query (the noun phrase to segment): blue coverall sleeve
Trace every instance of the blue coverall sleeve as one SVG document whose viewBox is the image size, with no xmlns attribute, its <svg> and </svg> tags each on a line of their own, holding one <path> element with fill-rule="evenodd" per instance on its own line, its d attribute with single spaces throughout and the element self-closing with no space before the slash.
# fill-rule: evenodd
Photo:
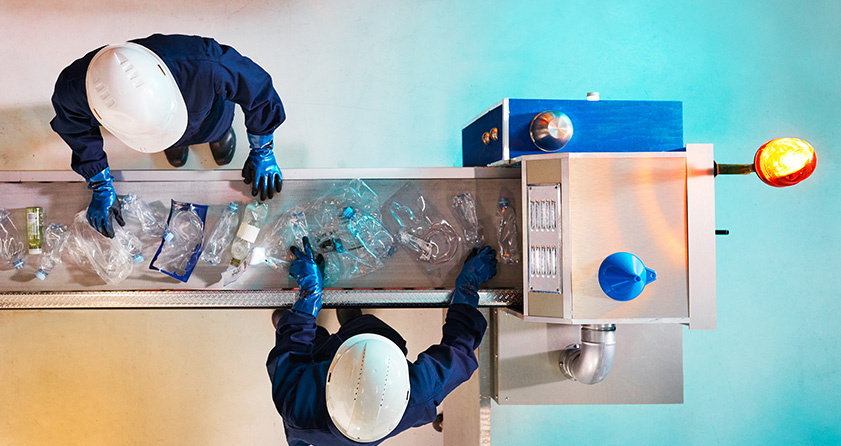
<svg viewBox="0 0 841 446">
<path fill-rule="evenodd" d="M 52 129 L 66 142 L 73 152 L 71 162 L 72 169 L 87 180 L 104 170 L 108 165 L 107 156 L 103 149 L 103 142 L 98 121 L 93 116 L 88 106 L 84 85 L 84 71 L 80 80 L 74 79 L 67 80 L 63 72 L 55 86 L 52 102 L 56 115 L 50 124 Z M 68 70 L 75 68 L 71 66 Z"/>
<path fill-rule="evenodd" d="M 487 321 L 477 309 L 465 304 L 452 304 L 449 309 L 442 329 L 443 333 L 441 343 L 432 346 L 417 356 L 413 369 L 413 392 L 424 392 L 420 397 L 424 402 L 433 401 L 435 406 L 439 405 L 447 395 L 459 385 L 468 380 L 479 365 L 474 351 L 480 344 L 487 326 Z"/>
<path fill-rule="evenodd" d="M 225 45 L 221 45 L 222 51 L 219 61 L 221 69 L 216 71 L 214 81 L 217 94 L 232 102 L 239 104 L 243 111 L 245 118 L 245 123 L 248 133 L 260 136 L 270 135 L 285 119 L 285 114 L 281 100 L 273 86 L 271 77 L 266 71 L 250 59 L 238 53 L 235 49 Z"/>
<path fill-rule="evenodd" d="M 311 376 L 313 343 L 316 332 L 316 319 L 311 315 L 287 310 L 280 318 L 276 332 L 276 343 L 269 355 L 267 362 L 267 369 L 272 385 L 272 396 L 278 411 L 283 415 L 299 409 L 294 401 L 298 385 L 302 380 L 309 381 Z M 295 407 L 285 407 L 287 403 Z"/>
</svg>

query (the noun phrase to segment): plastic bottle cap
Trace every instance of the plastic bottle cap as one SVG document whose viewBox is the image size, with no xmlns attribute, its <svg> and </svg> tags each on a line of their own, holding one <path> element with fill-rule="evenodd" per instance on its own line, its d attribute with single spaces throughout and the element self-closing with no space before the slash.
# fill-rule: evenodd
<svg viewBox="0 0 841 446">
<path fill-rule="evenodd" d="M 39 269 L 35 274 L 36 277 L 42 281 L 46 279 L 47 275 L 44 271 Z"/>
<path fill-rule="evenodd" d="M 22 260 L 16 260 L 13 264 L 13 265 L 15 268 L 16 269 L 21 269 L 24 265 L 24 261 Z"/>
<path fill-rule="evenodd" d="M 169 242 L 174 238 L 174 234 L 171 232 L 167 231 L 163 234 L 163 238 L 165 242 Z"/>
<path fill-rule="evenodd" d="M 343 212 L 344 217 L 349 219 L 352 218 L 355 214 L 355 210 L 351 207 L 346 207 Z"/>
<path fill-rule="evenodd" d="M 228 209 L 232 211 L 234 211 L 238 210 L 238 203 L 236 202 L 230 202 L 228 206 Z"/>
<path fill-rule="evenodd" d="M 142 254 L 137 254 L 133 256 L 133 258 L 135 263 L 140 263 L 142 262 L 144 258 L 143 258 Z"/>
</svg>

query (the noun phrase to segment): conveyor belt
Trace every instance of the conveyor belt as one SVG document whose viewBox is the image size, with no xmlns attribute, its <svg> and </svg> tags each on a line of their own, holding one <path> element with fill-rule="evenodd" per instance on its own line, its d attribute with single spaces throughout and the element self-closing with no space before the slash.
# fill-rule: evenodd
<svg viewBox="0 0 841 446">
<path fill-rule="evenodd" d="M 224 288 L 219 282 L 226 265 L 212 266 L 199 263 L 188 283 L 182 283 L 147 268 L 158 244 L 148 243 L 143 250 L 145 259 L 124 282 L 108 286 L 98 276 L 66 259 L 43 282 L 34 277 L 39 256 L 27 256 L 25 268 L 17 272 L 7 265 L 0 266 L 0 308 L 139 308 L 162 307 L 284 307 L 294 301 L 294 280 L 265 266 L 253 266 L 235 283 Z M 413 181 L 446 218 L 454 222 L 449 204 L 454 194 L 471 191 L 477 197 L 477 209 L 487 243 L 496 247 L 495 212 L 499 191 L 504 188 L 510 190 L 519 212 L 519 168 L 426 168 L 422 169 L 354 169 L 284 170 L 284 187 L 280 197 L 270 201 L 268 225 L 293 205 L 317 198 L 334 183 L 345 179 L 362 178 L 384 200 L 409 180 Z M 336 289 L 325 292 L 325 306 L 359 305 L 365 306 L 444 306 L 458 270 L 453 270 L 441 284 L 433 282 L 420 265 L 399 249 L 384 268 L 359 278 L 333 284 Z M 170 199 L 210 205 L 206 226 L 211 229 L 229 201 L 245 202 L 250 199 L 250 186 L 243 185 L 237 171 L 124 171 L 115 173 L 117 194 L 137 193 L 144 201 L 168 208 Z M 83 182 L 68 176 L 68 172 L 0 172 L 0 207 L 10 209 L 19 229 L 23 230 L 23 213 L 26 206 L 44 207 L 45 224 L 55 223 L 70 224 L 73 215 L 88 205 L 89 193 Z M 482 293 L 481 305 L 492 306 L 518 305 L 523 274 L 520 265 L 500 265 L 498 276 L 484 284 L 489 290 Z"/>
<path fill-rule="evenodd" d="M 10 292 L 0 293 L 0 309 L 37 309 L 118 308 L 276 308 L 291 307 L 297 297 L 297 290 L 234 291 L 214 290 L 170 290 L 166 291 L 90 291 L 68 292 Z M 445 307 L 448 303 L 451 291 L 445 290 L 342 290 L 328 289 L 323 292 L 323 303 L 325 308 L 348 306 L 361 307 Z M 491 307 L 520 305 L 522 301 L 521 290 L 480 290 L 479 306 Z"/>
</svg>

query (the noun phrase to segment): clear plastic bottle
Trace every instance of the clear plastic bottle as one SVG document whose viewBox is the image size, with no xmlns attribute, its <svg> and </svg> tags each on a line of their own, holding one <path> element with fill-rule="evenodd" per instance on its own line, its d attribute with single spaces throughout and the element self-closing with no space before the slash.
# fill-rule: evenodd
<svg viewBox="0 0 841 446">
<path fill-rule="evenodd" d="M 222 254 L 230 245 L 234 237 L 234 232 L 239 222 L 238 209 L 238 203 L 231 202 L 217 222 L 208 240 L 205 244 L 200 259 L 212 265 L 216 265 L 220 263 Z"/>
<path fill-rule="evenodd" d="M 127 194 L 122 200 L 123 213 L 127 214 L 132 216 L 140 221 L 143 232 L 153 237 L 161 237 L 166 229 L 166 216 L 157 213 L 144 201 L 136 196 L 136 194 Z"/>
<path fill-rule="evenodd" d="M 484 244 L 483 229 L 478 219 L 475 201 L 472 193 L 468 192 L 453 197 L 452 206 L 455 215 L 461 224 L 463 230 L 465 245 L 466 248 L 480 247 Z"/>
<path fill-rule="evenodd" d="M 378 260 L 383 260 L 391 256 L 394 252 L 394 239 L 377 219 L 370 215 L 358 212 L 351 207 L 346 207 L 343 212 L 344 216 L 348 219 L 348 224 L 350 231 L 363 247 L 368 252 Z"/>
<path fill-rule="evenodd" d="M 75 245 L 72 250 L 81 253 L 82 259 L 76 259 L 83 264 L 89 264 L 100 277 L 108 284 L 116 284 L 126 279 L 132 272 L 134 263 L 130 255 L 117 240 L 103 236 L 87 222 L 86 210 L 82 210 L 74 216 L 74 221 L 70 229 L 72 235 L 68 245 Z"/>
<path fill-rule="evenodd" d="M 114 228 L 115 238 L 132 257 L 133 261 L 136 263 L 141 263 L 144 259 L 142 253 L 142 243 L 139 238 L 126 229 L 116 224 L 112 219 L 111 223 L 113 228 Z"/>
<path fill-rule="evenodd" d="M 231 248 L 232 259 L 231 260 L 231 265 L 236 267 L 245 259 L 258 236 L 263 223 L 268 213 L 268 208 L 267 204 L 254 201 L 247 205 L 245 211 L 242 221 L 238 229 Z"/>
<path fill-rule="evenodd" d="M 38 270 L 34 275 L 41 280 L 45 280 L 47 276 L 55 266 L 61 263 L 61 256 L 70 234 L 66 225 L 50 224 L 44 231 L 43 248 Z"/>
<path fill-rule="evenodd" d="M 10 263 L 17 269 L 21 269 L 24 265 L 23 259 L 26 247 L 26 245 L 14 223 L 8 210 L 0 208 L 0 260 Z"/>
<path fill-rule="evenodd" d="M 193 253 L 202 242 L 203 236 L 203 221 L 190 207 L 179 209 L 173 213 L 163 237 L 164 241 L 154 266 L 161 270 L 171 272 L 182 276 L 186 274 Z"/>
<path fill-rule="evenodd" d="M 497 236 L 498 234 L 499 251 L 498 253 L 503 263 L 513 264 L 518 263 L 520 259 L 519 241 L 519 232 L 517 226 L 517 221 L 513 205 L 510 202 L 509 197 L 501 196 L 498 201 L 497 211 L 498 225 Z"/>
</svg>

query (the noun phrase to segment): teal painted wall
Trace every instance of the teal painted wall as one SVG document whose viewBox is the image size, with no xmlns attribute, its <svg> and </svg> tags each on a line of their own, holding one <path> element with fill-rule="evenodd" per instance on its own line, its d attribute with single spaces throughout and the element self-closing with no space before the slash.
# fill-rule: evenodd
<svg viewBox="0 0 841 446">
<path fill-rule="evenodd" d="M 28 86 L 0 91 L 1 148 L 37 147 L 37 153 L 57 153 L 63 169 L 69 164 L 69 151 L 46 125 L 52 114 L 48 101 L 56 75 L 70 60 L 99 45 L 160 32 L 205 34 L 232 45 L 264 66 L 272 75 L 290 116 L 275 136 L 282 167 L 459 166 L 461 126 L 502 97 L 583 99 L 587 91 L 600 91 L 604 100 L 683 100 L 686 143 L 713 143 L 718 162 L 748 162 L 759 145 L 778 136 L 797 136 L 809 140 L 818 150 L 818 171 L 807 181 L 790 189 L 770 189 L 753 176 L 717 179 L 717 227 L 731 229 L 731 236 L 717 238 L 718 329 L 684 332 L 684 404 L 665 406 L 499 407 L 492 432 L 493 444 L 752 444 L 841 443 L 841 382 L 839 354 L 841 240 L 841 182 L 838 178 L 841 113 L 841 2 L 836 0 L 572 1 L 336 1 L 156 0 L 147 5 L 102 1 L 86 7 L 44 2 L 4 1 L 0 21 L 11 43 L 0 47 L 0 58 L 16 69 L 0 71 L 3 84 Z M 43 168 L 20 156 L 20 162 L 3 158 L 4 170 Z M 43 28 L 31 33 L 34 22 Z"/>
<path fill-rule="evenodd" d="M 841 268 L 841 182 L 838 178 L 841 113 L 841 1 L 619 1 L 418 2 L 410 7 L 381 4 L 350 13 L 348 29 L 368 29 L 347 46 L 368 45 L 367 65 L 340 56 L 338 62 L 361 69 L 371 81 L 358 82 L 359 73 L 342 71 L 348 81 L 361 87 L 359 98 L 372 108 L 392 110 L 382 129 L 352 129 L 376 142 L 387 131 L 404 150 L 385 152 L 374 144 L 363 161 L 349 159 L 348 165 L 375 160 L 378 165 L 460 165 L 460 128 L 474 116 L 503 97 L 583 99 L 587 91 L 600 91 L 603 100 L 683 100 L 686 143 L 714 143 L 717 162 L 747 164 L 760 144 L 777 137 L 792 136 L 808 139 L 818 150 L 818 171 L 804 183 L 788 189 L 770 188 L 754 177 L 723 177 L 716 180 L 717 227 L 731 229 L 731 236 L 717 238 L 718 329 L 684 332 L 684 405 L 661 406 L 496 407 L 492 429 L 493 444 L 758 444 L 841 444 L 841 394 L 838 272 Z"/>
<path fill-rule="evenodd" d="M 459 106 L 466 108 L 461 121 L 503 96 L 581 98 L 587 90 L 599 90 L 603 99 L 681 100 L 684 104 L 685 142 L 713 143 L 718 162 L 749 162 L 757 147 L 769 139 L 796 135 L 810 141 L 818 151 L 818 170 L 808 181 L 788 189 L 769 188 L 755 177 L 721 177 L 716 180 L 716 227 L 731 229 L 731 236 L 717 238 L 718 328 L 714 331 L 684 331 L 684 404 L 664 406 L 495 407 L 492 435 L 493 444 L 841 444 L 841 375 L 838 370 L 841 306 L 837 278 L 841 263 L 841 182 L 838 178 L 841 111 L 841 26 L 841 2 L 694 1 L 690 2 L 635 1 L 631 2 L 579 2 L 511 3 L 480 15 L 465 10 L 458 13 L 479 46 L 469 56 L 487 61 L 459 68 L 456 76 L 466 76 Z"/>
</svg>

